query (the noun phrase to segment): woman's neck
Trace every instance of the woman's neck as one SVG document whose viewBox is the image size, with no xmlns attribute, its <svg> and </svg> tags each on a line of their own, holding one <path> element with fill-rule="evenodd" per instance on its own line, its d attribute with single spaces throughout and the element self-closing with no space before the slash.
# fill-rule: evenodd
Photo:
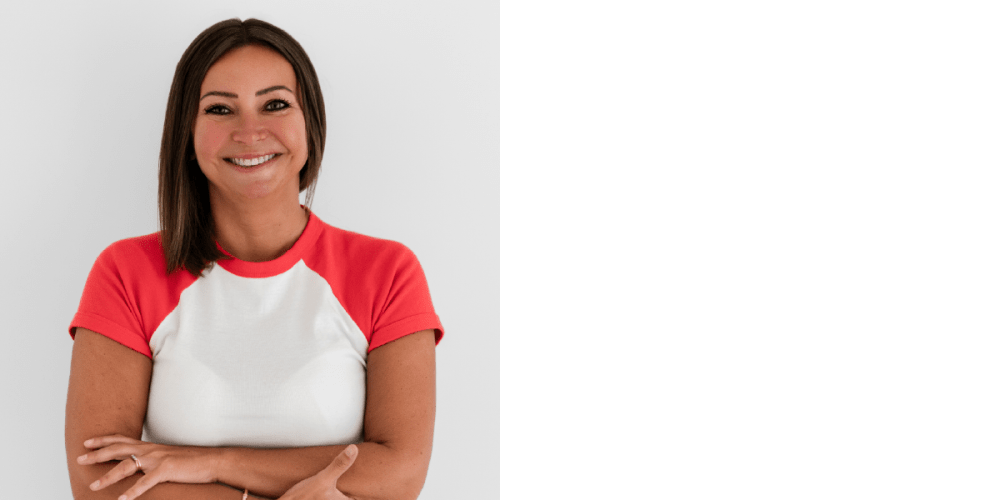
<svg viewBox="0 0 1000 500">
<path fill-rule="evenodd" d="M 212 210 L 215 226 L 216 239 L 227 252 L 238 259 L 251 262 L 262 262 L 275 259 L 291 248 L 303 231 L 309 218 L 308 211 L 299 205 L 297 196 L 293 199 L 280 202 L 267 200 L 249 200 L 243 203 L 236 203 L 212 197 Z"/>
</svg>

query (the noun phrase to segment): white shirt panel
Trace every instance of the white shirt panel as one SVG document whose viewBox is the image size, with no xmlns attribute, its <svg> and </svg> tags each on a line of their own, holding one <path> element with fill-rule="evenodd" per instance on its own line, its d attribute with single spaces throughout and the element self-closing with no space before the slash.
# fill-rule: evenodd
<svg viewBox="0 0 1000 500">
<path fill-rule="evenodd" d="M 163 320 L 150 339 L 154 363 L 143 439 L 165 444 L 211 446 L 292 447 L 354 443 L 362 441 L 366 385 L 367 340 L 321 276 L 299 261 L 291 269 L 277 276 L 262 278 L 242 278 L 216 264 L 182 293 L 177 307 Z"/>
</svg>

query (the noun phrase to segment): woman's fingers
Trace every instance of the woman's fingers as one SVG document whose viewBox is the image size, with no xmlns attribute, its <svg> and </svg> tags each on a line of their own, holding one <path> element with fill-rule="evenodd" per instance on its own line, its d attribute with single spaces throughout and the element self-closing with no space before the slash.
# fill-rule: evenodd
<svg viewBox="0 0 1000 500">
<path fill-rule="evenodd" d="M 161 476 L 154 471 L 153 473 L 145 475 L 138 480 L 135 484 L 119 497 L 119 499 L 128 500 L 133 500 L 157 484 L 161 482 Z"/>
<path fill-rule="evenodd" d="M 327 467 L 324 472 L 333 483 L 335 485 L 340 476 L 352 466 L 356 458 L 358 453 L 357 445 L 351 444 L 346 447 Z"/>
<path fill-rule="evenodd" d="M 109 461 L 110 460 L 120 460 L 129 455 L 136 452 L 135 445 L 144 444 L 142 441 L 116 434 L 116 435 L 101 436 L 89 439 L 84 442 L 84 446 L 94 450 L 78 457 L 77 462 L 83 464 L 91 464 Z"/>
<path fill-rule="evenodd" d="M 132 444 L 143 443 L 141 441 L 117 434 L 114 435 L 100 436 L 86 440 L 84 446 L 91 449 L 104 447 L 109 445 L 122 443 L 127 444 Z"/>
<path fill-rule="evenodd" d="M 210 483 L 216 480 L 215 462 L 219 452 L 212 448 L 183 447 L 154 444 L 120 436 L 107 436 L 88 440 L 89 445 L 104 445 L 104 447 L 93 450 L 78 458 L 79 463 L 87 465 L 118 460 L 120 462 L 93 484 L 92 489 L 102 489 L 142 470 L 143 474 L 129 489 L 125 494 L 125 498 L 134 499 L 150 488 L 162 482 L 195 483 Z M 134 455 L 138 461 L 132 459 Z"/>
<path fill-rule="evenodd" d="M 331 500 L 351 500 L 338 489 L 336 484 L 342 474 L 352 466 L 358 454 L 358 449 L 356 445 L 351 444 L 340 453 L 326 468 L 315 475 L 300 481 L 281 496 L 278 500 L 316 500 L 320 499 Z"/>
<path fill-rule="evenodd" d="M 91 489 L 97 490 L 105 488 L 137 473 L 141 468 L 131 456 L 136 456 L 141 462 L 142 475 L 125 493 L 122 497 L 133 500 L 157 484 L 163 482 L 198 483 L 209 483 L 215 481 L 214 471 L 212 467 L 213 454 L 202 449 L 168 446 L 150 443 L 119 435 L 110 435 L 88 439 L 84 445 L 92 450 L 77 459 L 78 463 L 87 465 L 107 462 L 116 460 L 120 462 L 91 485 Z"/>
<path fill-rule="evenodd" d="M 134 462 L 130 458 L 122 461 L 97 480 L 90 485 L 90 489 L 95 491 L 104 488 L 136 473 L 138 470 Z"/>
<path fill-rule="evenodd" d="M 140 454 L 137 446 L 133 444 L 126 444 L 112 444 L 80 456 L 77 460 L 79 464 L 92 464 L 116 460 L 124 460 L 132 454 Z"/>
</svg>

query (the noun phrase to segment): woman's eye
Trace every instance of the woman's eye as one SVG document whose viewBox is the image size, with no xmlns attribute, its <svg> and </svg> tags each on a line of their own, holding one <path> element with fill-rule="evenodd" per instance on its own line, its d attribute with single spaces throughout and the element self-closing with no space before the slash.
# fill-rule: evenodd
<svg viewBox="0 0 1000 500">
<path fill-rule="evenodd" d="M 220 105 L 215 105 L 208 107 L 205 111 L 206 114 L 225 115 L 232 113 L 229 109 L 224 106 Z"/>
<path fill-rule="evenodd" d="M 287 101 L 279 99 L 270 101 L 266 104 L 264 109 L 267 111 L 276 111 L 284 109 L 290 107 L 290 105 Z"/>
</svg>

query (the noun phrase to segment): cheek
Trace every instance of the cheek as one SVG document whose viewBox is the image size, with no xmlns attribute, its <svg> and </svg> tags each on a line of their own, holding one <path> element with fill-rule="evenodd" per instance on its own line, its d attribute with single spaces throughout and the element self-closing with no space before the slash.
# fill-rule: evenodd
<svg viewBox="0 0 1000 500">
<path fill-rule="evenodd" d="M 196 122 L 193 133 L 194 148 L 197 156 L 215 156 L 225 142 L 229 134 L 225 127 L 213 122 L 205 120 Z"/>
<path fill-rule="evenodd" d="M 301 156 L 304 163 L 308 154 L 308 144 L 304 118 L 298 115 L 297 119 L 290 120 L 282 124 L 281 129 L 281 134 L 286 147 L 291 151 Z"/>
</svg>

